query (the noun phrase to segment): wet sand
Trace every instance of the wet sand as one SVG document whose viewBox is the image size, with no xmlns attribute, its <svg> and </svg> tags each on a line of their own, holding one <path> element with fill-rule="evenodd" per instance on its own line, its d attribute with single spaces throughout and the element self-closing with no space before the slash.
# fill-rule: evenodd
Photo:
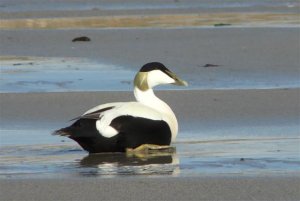
<svg viewBox="0 0 300 201">
<path fill-rule="evenodd" d="M 26 179 L 22 180 L 16 179 L 10 179 L 0 180 L 0 194 L 2 199 L 7 200 L 275 200 L 299 200 L 300 196 L 299 189 L 300 181 L 300 177 L 258 177 L 254 178 L 244 177 L 200 177 L 198 178 L 133 178 L 97 179 L 92 178 L 78 179 L 41 179 Z"/>
<path fill-rule="evenodd" d="M 247 73 L 247 76 L 260 75 L 266 79 L 277 75 L 286 76 L 292 76 L 299 72 L 299 48 L 298 44 L 299 28 L 294 27 L 290 28 L 280 27 L 265 27 L 239 28 L 223 27 L 201 28 L 185 28 L 163 29 L 159 28 L 115 29 L 86 29 L 40 30 L 0 30 L 1 50 L 1 56 L 21 56 L 71 58 L 86 58 L 98 61 L 101 64 L 110 64 L 133 70 L 135 73 L 145 62 L 154 61 L 160 61 L 182 76 L 188 72 L 188 76 L 196 74 L 199 79 L 206 79 L 201 74 L 207 74 L 213 78 L 216 73 L 227 73 L 223 76 L 238 76 Z M 90 38 L 91 42 L 81 42 L 73 43 L 72 39 L 81 36 L 86 36 Z M 216 64 L 221 66 L 218 68 L 202 68 L 206 64 Z M 84 65 L 79 70 L 85 70 Z"/>
<path fill-rule="evenodd" d="M 178 117 L 184 130 L 195 123 L 199 123 L 208 124 L 212 122 L 216 125 L 221 124 L 225 121 L 234 123 L 234 121 L 248 123 L 249 127 L 253 123 L 258 123 L 263 120 L 264 121 L 274 122 L 274 124 L 283 123 L 297 123 L 299 119 L 300 109 L 299 105 L 300 89 L 276 89 L 256 90 L 185 90 L 157 91 L 156 94 L 170 105 Z M 39 124 L 53 123 L 68 123 L 67 121 L 83 113 L 91 107 L 109 102 L 130 101 L 134 101 L 133 92 L 60 92 L 58 93 L 0 93 L 1 123 L 1 128 L 15 124 L 22 124 L 28 122 L 30 125 L 37 121 L 37 125 L 31 125 L 34 127 L 40 127 Z"/>
</svg>

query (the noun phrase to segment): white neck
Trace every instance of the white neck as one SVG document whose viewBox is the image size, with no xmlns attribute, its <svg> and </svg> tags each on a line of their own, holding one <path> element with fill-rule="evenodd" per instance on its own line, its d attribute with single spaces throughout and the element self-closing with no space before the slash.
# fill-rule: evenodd
<svg viewBox="0 0 300 201">
<path fill-rule="evenodd" d="M 135 97 L 138 102 L 154 109 L 155 110 L 160 111 L 158 112 L 163 113 L 164 119 L 169 125 L 171 130 L 172 136 L 172 141 L 174 141 L 177 135 L 178 129 L 178 123 L 175 115 L 171 108 L 163 101 L 156 96 L 151 88 L 145 91 L 140 90 L 139 88 L 135 87 L 134 89 L 134 93 Z"/>
</svg>

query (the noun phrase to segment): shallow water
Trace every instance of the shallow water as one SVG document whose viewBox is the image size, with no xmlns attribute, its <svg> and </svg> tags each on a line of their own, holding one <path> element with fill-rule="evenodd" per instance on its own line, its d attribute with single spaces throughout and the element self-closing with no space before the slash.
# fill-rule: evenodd
<svg viewBox="0 0 300 201">
<path fill-rule="evenodd" d="M 33 92 L 55 92 L 78 91 L 110 91 L 119 90 L 132 91 L 132 81 L 136 72 L 123 66 L 117 66 L 93 60 L 80 58 L 62 58 L 30 57 L 1 57 L 0 80 L 0 92 L 16 92 L 20 93 Z M 261 89 L 284 88 L 300 88 L 300 83 L 298 74 L 288 74 L 268 73 L 268 76 L 265 76 L 266 72 L 249 73 L 248 71 L 234 72 L 220 67 L 213 67 L 206 70 L 205 74 L 186 74 L 182 73 L 179 75 L 189 83 L 188 89 Z M 158 89 L 174 89 L 174 86 L 163 86 Z"/>
<path fill-rule="evenodd" d="M 112 154 L 101 154 L 89 155 L 78 146 L 75 142 L 63 137 L 51 136 L 51 130 L 40 130 L 28 129 L 26 130 L 16 129 L 14 130 L 1 130 L 0 163 L 0 178 L 31 177 L 43 177 L 96 176 L 107 177 L 140 175 L 147 176 L 173 176 L 226 175 L 238 174 L 239 175 L 277 175 L 296 174 L 300 172 L 300 138 L 298 134 L 286 133 L 282 136 L 253 136 L 234 135 L 223 137 L 214 135 L 213 138 L 206 134 L 199 135 L 199 131 L 184 133 L 180 133 L 178 139 L 172 146 L 176 148 L 176 152 L 172 153 L 162 153 L 154 155 L 128 155 L 120 153 Z"/>
<path fill-rule="evenodd" d="M 131 82 L 127 79 L 134 76 L 134 72 L 129 71 L 122 68 L 121 67 L 108 64 L 102 64 L 91 60 L 79 58 L 54 58 L 32 57 L 2 57 L 0 72 L 1 72 L 0 87 L 0 92 L 49 92 L 72 91 L 96 91 L 97 89 L 104 90 L 127 90 L 131 88 Z M 96 85 L 95 83 L 100 83 Z"/>
</svg>

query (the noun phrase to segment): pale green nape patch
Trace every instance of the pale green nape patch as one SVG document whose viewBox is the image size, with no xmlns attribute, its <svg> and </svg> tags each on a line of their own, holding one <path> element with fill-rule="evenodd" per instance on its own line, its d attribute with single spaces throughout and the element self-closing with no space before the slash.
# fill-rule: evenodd
<svg viewBox="0 0 300 201">
<path fill-rule="evenodd" d="M 139 72 L 135 77 L 134 82 L 134 86 L 138 87 L 140 90 L 145 91 L 149 89 L 148 81 L 147 80 L 148 72 Z"/>
</svg>

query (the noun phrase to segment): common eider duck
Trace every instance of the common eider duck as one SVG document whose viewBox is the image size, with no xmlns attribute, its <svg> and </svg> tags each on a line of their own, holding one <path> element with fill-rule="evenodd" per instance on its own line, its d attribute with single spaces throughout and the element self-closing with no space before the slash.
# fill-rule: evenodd
<svg viewBox="0 0 300 201">
<path fill-rule="evenodd" d="M 187 82 L 180 79 L 172 72 L 161 63 L 157 62 L 152 62 L 144 65 L 136 75 L 134 79 L 134 94 L 137 102 L 118 102 L 103 104 L 95 107 L 87 111 L 82 115 L 73 120 L 77 120 L 71 126 L 54 131 L 54 135 L 59 135 L 68 137 L 76 141 L 82 148 L 90 153 L 115 152 L 124 152 L 128 149 L 136 149 L 146 144 L 162 146 L 168 146 L 176 138 L 178 130 L 178 123 L 175 115 L 171 108 L 154 94 L 153 89 L 156 85 L 169 84 L 187 86 Z"/>
</svg>

